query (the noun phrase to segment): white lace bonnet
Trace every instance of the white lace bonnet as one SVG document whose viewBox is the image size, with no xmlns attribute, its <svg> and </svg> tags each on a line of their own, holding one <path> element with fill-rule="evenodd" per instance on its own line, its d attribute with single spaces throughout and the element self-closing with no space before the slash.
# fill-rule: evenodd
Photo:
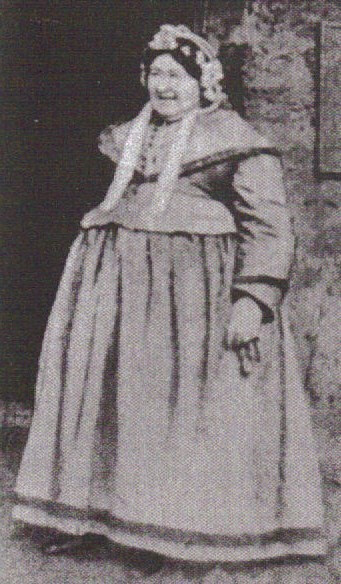
<svg viewBox="0 0 341 584">
<path fill-rule="evenodd" d="M 222 100 L 225 96 L 221 85 L 224 75 L 222 65 L 217 56 L 217 51 L 208 41 L 191 31 L 187 26 L 183 25 L 173 26 L 175 25 L 166 24 L 161 26 L 159 30 L 148 45 L 148 48 L 154 51 L 174 51 L 179 50 L 185 57 L 189 58 L 191 53 L 191 45 L 196 47 L 195 56 L 195 62 L 201 71 L 200 84 L 203 89 L 203 95 L 209 102 L 213 103 Z M 146 73 L 143 61 L 141 67 L 141 83 L 146 86 Z M 185 44 L 187 40 L 191 44 Z"/>
<path fill-rule="evenodd" d="M 203 38 L 193 33 L 185 25 L 163 25 L 149 44 L 150 48 L 157 51 L 172 51 L 178 47 L 179 39 L 185 39 L 192 42 L 198 47 L 196 53 L 196 64 L 201 68 L 201 77 L 199 82 L 204 91 L 204 97 L 210 102 L 210 106 L 192 111 L 184 117 L 181 121 L 177 140 L 172 144 L 165 165 L 159 176 L 150 205 L 150 228 L 153 229 L 154 218 L 164 211 L 169 201 L 180 170 L 182 157 L 186 149 L 189 137 L 195 125 L 197 116 L 203 113 L 207 113 L 217 108 L 221 103 L 227 99 L 220 84 L 223 77 L 223 68 L 217 57 L 217 51 Z M 124 146 L 121 158 L 117 167 L 114 179 L 109 188 L 105 198 L 100 207 L 103 212 L 111 211 L 122 197 L 133 175 L 141 153 L 145 132 L 150 120 L 152 109 L 149 101 L 133 122 Z M 146 83 L 146 73 L 142 69 L 142 82 Z M 186 44 L 181 43 L 180 49 L 186 53 Z"/>
</svg>

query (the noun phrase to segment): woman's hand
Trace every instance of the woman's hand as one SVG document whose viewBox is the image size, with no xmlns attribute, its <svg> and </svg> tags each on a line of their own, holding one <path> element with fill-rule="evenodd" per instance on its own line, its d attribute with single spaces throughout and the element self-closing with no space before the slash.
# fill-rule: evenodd
<svg viewBox="0 0 341 584">
<path fill-rule="evenodd" d="M 107 220 L 109 216 L 110 211 L 101 204 L 85 214 L 81 221 L 81 226 L 84 230 L 94 226 L 103 224 Z"/>
<path fill-rule="evenodd" d="M 259 339 L 261 326 L 263 315 L 262 311 L 258 304 L 251 298 L 246 296 L 241 298 L 233 305 L 228 334 L 228 347 L 236 352 L 239 360 L 241 374 L 245 376 L 249 375 L 256 363 L 260 362 Z"/>
</svg>

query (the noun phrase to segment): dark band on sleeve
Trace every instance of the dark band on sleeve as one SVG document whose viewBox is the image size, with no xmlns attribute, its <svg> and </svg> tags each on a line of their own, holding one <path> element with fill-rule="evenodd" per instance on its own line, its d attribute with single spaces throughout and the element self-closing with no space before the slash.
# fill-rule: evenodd
<svg viewBox="0 0 341 584">
<path fill-rule="evenodd" d="M 260 275 L 258 276 L 236 276 L 234 279 L 234 284 L 255 284 L 253 283 L 266 284 L 279 288 L 282 292 L 286 292 L 288 289 L 288 280 L 286 279 L 278 278 L 265 275 Z"/>
</svg>

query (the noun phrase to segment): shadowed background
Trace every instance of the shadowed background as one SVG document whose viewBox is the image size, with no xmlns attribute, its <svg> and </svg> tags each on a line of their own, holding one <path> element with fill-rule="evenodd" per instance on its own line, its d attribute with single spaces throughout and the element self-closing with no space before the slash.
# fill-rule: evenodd
<svg viewBox="0 0 341 584">
<path fill-rule="evenodd" d="M 297 256 L 289 297 L 292 326 L 296 337 L 308 397 L 311 401 L 315 431 L 321 462 L 326 509 L 326 523 L 330 547 L 329 564 L 337 582 L 336 544 L 340 533 L 340 364 L 340 227 L 339 216 L 341 185 L 335 177 L 316 175 L 320 49 L 317 32 L 321 21 L 341 22 L 341 10 L 339 0 L 212 0 L 206 1 L 135 0 L 4 0 L 1 4 L 3 58 L 2 71 L 2 158 L 1 220 L 2 246 L 1 273 L 1 392 L 6 401 L 18 400 L 32 405 L 37 362 L 43 333 L 70 243 L 77 233 L 79 219 L 83 213 L 101 200 L 111 179 L 111 165 L 96 150 L 96 136 L 107 124 L 130 117 L 139 109 L 144 97 L 139 81 L 139 55 L 145 42 L 162 22 L 186 23 L 200 31 L 202 27 L 213 42 L 219 43 L 228 78 L 227 84 L 234 106 L 282 150 L 285 181 L 297 239 Z M 10 490 L 24 440 L 14 434 L 7 446 Z M 31 556 L 20 555 L 14 545 L 11 563 L 14 575 L 19 568 L 26 577 L 31 568 Z M 60 581 L 70 576 L 76 583 L 75 567 L 66 561 L 58 574 L 49 573 L 49 582 Z M 98 565 L 90 564 L 86 576 L 80 572 L 80 580 L 111 581 L 112 567 L 108 567 L 107 580 L 98 576 Z M 327 584 L 324 577 L 309 571 L 305 583 Z M 297 577 L 288 575 L 285 584 L 297 584 Z M 42 571 L 42 581 L 48 581 Z"/>
<path fill-rule="evenodd" d="M 162 21 L 183 22 L 200 27 L 201 2 L 162 2 L 134 0 L 100 0 L 12 0 L 2 3 L 2 39 L 3 51 L 1 108 L 3 121 L 1 138 L 3 143 L 1 207 L 2 258 L 1 275 L 1 389 L 4 399 L 16 399 L 32 402 L 37 363 L 43 332 L 69 246 L 77 233 L 78 223 L 83 213 L 102 199 L 112 178 L 112 166 L 97 152 L 96 137 L 107 124 L 133 116 L 142 104 L 144 96 L 139 80 L 139 61 L 143 47 Z"/>
<path fill-rule="evenodd" d="M 83 213 L 102 199 L 112 178 L 112 165 L 97 152 L 96 137 L 106 125 L 134 116 L 146 97 L 140 83 L 140 56 L 145 45 L 161 23 L 185 23 L 199 32 L 203 29 L 206 1 L 114 0 L 5 0 L 2 4 L 2 38 L 3 52 L 1 109 L 3 118 L 2 137 L 3 146 L 2 171 L 3 181 L 1 202 L 2 272 L 1 389 L 4 398 L 32 402 L 37 363 L 43 332 L 70 243 L 76 235 L 79 221 Z M 242 80 L 240 74 L 240 51 L 230 46 L 226 54 L 231 81 L 232 98 L 238 109 L 242 109 Z M 239 3 L 229 1 L 229 9 Z"/>
<path fill-rule="evenodd" d="M 337 433 L 340 408 L 339 393 L 340 357 L 338 331 L 340 320 L 339 296 L 340 224 L 338 218 L 341 184 L 332 177 L 316 176 L 320 48 L 316 34 L 321 21 L 341 23 L 341 12 L 338 0 L 298 0 L 294 4 L 288 0 L 211 0 L 207 1 L 115 0 L 3 0 L 1 13 L 3 54 L 1 107 L 3 123 L 1 136 L 3 145 L 1 207 L 2 256 L 1 277 L 1 391 L 5 399 L 32 403 L 37 362 L 44 329 L 69 246 L 77 233 L 79 219 L 85 211 L 101 200 L 112 177 L 112 165 L 97 152 L 96 137 L 107 124 L 131 117 L 137 112 L 145 96 L 139 82 L 139 56 L 145 43 L 162 22 L 187 23 L 198 31 L 203 30 L 212 42 L 219 44 L 227 76 L 227 86 L 233 105 L 282 150 L 285 181 L 297 239 L 297 261 L 294 269 L 290 297 L 292 322 L 298 343 L 306 385 L 321 432 Z"/>
</svg>

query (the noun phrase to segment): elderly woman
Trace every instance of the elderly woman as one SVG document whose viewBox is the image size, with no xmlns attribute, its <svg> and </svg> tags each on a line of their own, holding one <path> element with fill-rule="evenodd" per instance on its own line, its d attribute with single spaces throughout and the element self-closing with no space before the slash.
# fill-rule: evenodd
<svg viewBox="0 0 341 584">
<path fill-rule="evenodd" d="M 111 126 L 100 135 L 100 148 L 115 164 L 115 175 L 103 203 L 83 218 L 80 233 L 72 247 L 47 328 L 40 361 L 34 419 L 17 481 L 15 519 L 78 536 L 100 533 L 116 543 L 191 562 L 231 563 L 301 555 L 318 556 L 324 553 L 319 475 L 309 418 L 283 304 L 292 256 L 293 242 L 285 200 L 278 152 L 231 109 L 221 89 L 222 70 L 213 47 L 185 27 L 164 25 L 149 45 L 143 57 L 142 80 L 149 92 L 150 100 L 136 118 L 119 126 Z"/>
</svg>

